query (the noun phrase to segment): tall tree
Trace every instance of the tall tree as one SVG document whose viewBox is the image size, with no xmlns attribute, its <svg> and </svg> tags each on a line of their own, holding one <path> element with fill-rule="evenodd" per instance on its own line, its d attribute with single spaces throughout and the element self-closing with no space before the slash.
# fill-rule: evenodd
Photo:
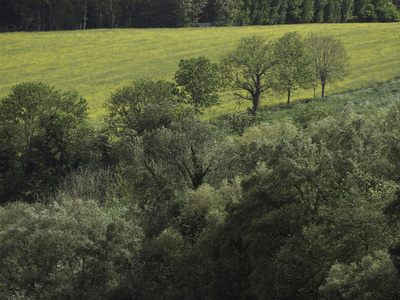
<svg viewBox="0 0 400 300">
<path fill-rule="evenodd" d="M 352 12 L 354 8 L 354 0 L 342 0 L 341 3 L 341 18 L 340 22 L 345 23 L 353 18 L 353 12 Z"/>
<path fill-rule="evenodd" d="M 288 4 L 286 0 L 276 0 L 272 1 L 271 17 L 269 23 L 270 24 L 284 24 L 286 21 L 288 8 Z"/>
<path fill-rule="evenodd" d="M 340 22 L 341 18 L 341 5 L 340 1 L 334 0 L 330 0 L 332 1 L 328 1 L 327 5 L 325 6 L 324 13 L 324 21 L 330 23 L 336 23 Z"/>
<path fill-rule="evenodd" d="M 67 171 L 76 168 L 81 164 L 89 161 L 92 152 L 90 140 L 93 132 L 87 121 L 87 105 L 85 100 L 78 96 L 77 92 L 61 92 L 41 83 L 23 83 L 12 88 L 12 92 L 6 97 L 0 100 L 0 135 L 4 144 L 8 144 L 7 157 L 3 163 L 11 167 L 3 169 L 2 173 L 5 194 L 0 195 L 2 201 L 13 200 L 18 197 L 31 201 L 37 197 L 52 190 Z"/>
<path fill-rule="evenodd" d="M 20 20 L 16 14 L 14 10 L 15 10 L 15 1 L 11 0 L 2 0 L 4 1 L 0 1 L 0 31 L 12 31 L 18 28 Z"/>
<path fill-rule="evenodd" d="M 274 78 L 273 70 L 277 62 L 273 52 L 273 48 L 272 43 L 267 43 L 267 40 L 261 36 L 254 35 L 240 39 L 234 50 L 224 55 L 221 59 L 221 67 L 222 73 L 227 80 L 234 91 L 234 94 L 242 99 L 252 101 L 253 105 L 252 109 L 255 113 L 259 107 L 260 97 L 273 86 Z"/>
<path fill-rule="evenodd" d="M 270 24 L 271 6 L 271 5 L 270 1 L 266 0 L 254 0 L 252 4 L 252 13 L 253 25 L 265 25 Z"/>
<path fill-rule="evenodd" d="M 286 19 L 286 23 L 299 23 L 301 22 L 302 14 L 302 0 L 289 0 L 288 3 Z"/>
<path fill-rule="evenodd" d="M 361 16 L 363 15 L 368 1 L 366 0 L 355 0 L 354 3 L 354 11 L 353 9 L 354 15 L 357 21 L 361 21 L 362 17 Z"/>
<path fill-rule="evenodd" d="M 179 64 L 179 69 L 175 74 L 175 78 L 178 88 L 180 88 L 182 97 L 188 100 L 188 102 L 193 104 L 196 112 L 199 113 L 201 109 L 209 107 L 218 103 L 218 90 L 221 85 L 221 78 L 219 74 L 218 65 L 214 63 L 211 63 L 209 59 L 203 56 L 197 57 L 199 58 L 182 59 Z"/>
<path fill-rule="evenodd" d="M 311 34 L 307 40 L 307 45 L 312 57 L 314 61 L 315 71 L 318 78 L 321 84 L 322 90 L 322 98 L 325 98 L 325 88 L 326 84 L 334 83 L 340 80 L 348 74 L 349 60 L 346 50 L 341 40 L 339 40 L 330 36 L 324 36 L 315 34 Z"/>
<path fill-rule="evenodd" d="M 314 22 L 317 23 L 323 23 L 324 21 L 324 9 L 328 2 L 328 0 L 315 0 L 314 7 Z"/>
<path fill-rule="evenodd" d="M 215 0 L 215 12 L 216 16 L 215 18 L 215 22 L 217 26 L 228 26 L 232 25 L 234 21 L 236 21 L 240 10 L 241 2 L 240 0 Z"/>
<path fill-rule="evenodd" d="M 350 265 L 338 263 L 332 266 L 326 279 L 326 283 L 319 288 L 320 294 L 324 299 L 361 299 L 365 298 L 378 299 L 395 299 L 399 298 L 400 294 L 399 288 L 400 284 L 398 273 L 392 262 L 389 254 L 384 250 L 375 252 L 362 258 L 361 262 L 357 263 L 351 263 Z"/>
<path fill-rule="evenodd" d="M 201 14 L 207 2 L 206 0 L 180 0 L 178 6 L 178 12 L 177 17 L 179 25 L 183 27 L 197 24 Z"/>
<path fill-rule="evenodd" d="M 106 117 L 106 124 L 108 132 L 117 137 L 127 136 L 134 132 L 140 134 L 146 130 L 151 130 L 159 127 L 168 125 L 173 117 L 172 105 L 169 105 L 174 98 L 174 88 L 173 84 L 164 80 L 138 79 L 133 82 L 132 85 L 124 86 L 113 93 L 109 99 L 104 104 L 108 113 Z M 151 120 L 147 119 L 146 116 L 150 111 L 157 112 Z"/>
<path fill-rule="evenodd" d="M 314 1 L 312 0 L 304 0 L 302 4 L 302 16 L 301 14 L 302 23 L 309 23 L 313 20 L 314 16 Z"/>
<path fill-rule="evenodd" d="M 277 66 L 276 71 L 278 82 L 275 88 L 279 91 L 288 93 L 287 104 L 290 104 L 291 92 L 299 88 L 308 88 L 315 80 L 315 72 L 312 65 L 312 59 L 306 49 L 306 46 L 301 37 L 297 32 L 289 32 L 279 39 L 274 46 L 274 50 L 277 56 Z"/>
</svg>

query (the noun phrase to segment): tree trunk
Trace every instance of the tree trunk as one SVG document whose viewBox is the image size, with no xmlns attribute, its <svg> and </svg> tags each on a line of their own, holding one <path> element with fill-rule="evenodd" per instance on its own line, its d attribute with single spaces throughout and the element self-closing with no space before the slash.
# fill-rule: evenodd
<svg viewBox="0 0 400 300">
<path fill-rule="evenodd" d="M 325 97 L 325 82 L 322 82 L 322 99 L 326 98 Z"/>
<path fill-rule="evenodd" d="M 256 113 L 257 109 L 258 111 L 259 103 L 259 95 L 253 95 L 253 113 Z"/>
<path fill-rule="evenodd" d="M 261 92 L 260 91 L 260 84 L 261 80 L 259 76 L 257 79 L 257 85 L 256 90 L 253 94 L 252 92 L 253 106 L 253 113 L 255 114 L 257 112 L 259 105 L 259 100 Z"/>
<path fill-rule="evenodd" d="M 39 10 L 37 15 L 38 23 L 38 31 L 40 32 L 42 27 L 41 26 L 41 16 Z"/>
<path fill-rule="evenodd" d="M 55 20 L 53 20 L 53 17 L 51 4 L 48 5 L 49 21 L 49 27 L 50 31 L 53 31 L 55 26 Z"/>
<path fill-rule="evenodd" d="M 87 18 L 87 14 L 88 8 L 87 1 L 84 1 L 84 10 L 83 25 L 83 30 L 86 30 Z"/>
<path fill-rule="evenodd" d="M 110 0 L 110 13 L 111 21 L 110 19 L 111 25 L 110 23 L 110 28 L 114 28 L 115 18 L 114 10 L 113 9 L 112 0 Z"/>
<path fill-rule="evenodd" d="M 287 105 L 290 105 L 290 103 L 291 91 L 292 90 L 288 89 L 288 96 L 287 101 Z"/>
<path fill-rule="evenodd" d="M 84 17 L 83 30 L 86 30 L 87 16 L 87 10 L 85 7 Z"/>
</svg>

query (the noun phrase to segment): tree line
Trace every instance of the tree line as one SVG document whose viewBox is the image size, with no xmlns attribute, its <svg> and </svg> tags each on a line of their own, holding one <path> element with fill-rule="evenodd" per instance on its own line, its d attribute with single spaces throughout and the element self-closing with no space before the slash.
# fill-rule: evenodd
<svg viewBox="0 0 400 300">
<path fill-rule="evenodd" d="M 215 83 L 229 79 L 225 69 L 236 52 L 243 53 L 242 41 L 262 41 L 262 48 L 248 47 L 264 58 L 263 50 L 278 47 L 256 36 L 240 40 L 236 48 L 222 57 L 223 73 L 216 72 L 217 66 L 203 57 L 180 61 L 174 84 L 165 80 L 140 79 L 115 91 L 105 103 L 107 114 L 102 126 L 98 130 L 89 124 L 86 101 L 73 91 L 60 91 L 45 84 L 28 82 L 16 85 L 0 102 L 0 267 L 0 298 L 9 299 L 352 299 L 397 299 L 399 295 L 399 265 L 400 104 L 397 100 L 388 108 L 368 108 L 357 114 L 350 106 L 336 113 L 313 99 L 291 120 L 282 120 L 273 124 L 264 121 L 257 110 L 237 112 L 218 122 L 200 120 L 200 113 L 215 101 Z M 217 76 L 211 78 L 199 76 L 213 71 Z M 286 38 L 297 35 L 290 33 L 280 40 L 286 46 Z M 194 66 L 202 72 L 187 72 Z M 268 69 L 269 64 L 252 64 Z"/>
<path fill-rule="evenodd" d="M 71 1 L 41 0 L 2 0 L 0 4 L 0 31 L 68 30 L 106 28 L 140 28 L 196 26 L 199 22 L 208 23 L 219 26 L 240 25 L 260 25 L 327 22 L 332 23 L 359 22 L 391 22 L 400 21 L 400 4 L 398 0 L 283 0 L 276 1 L 268 0 L 126 0 L 75 0 Z"/>
</svg>

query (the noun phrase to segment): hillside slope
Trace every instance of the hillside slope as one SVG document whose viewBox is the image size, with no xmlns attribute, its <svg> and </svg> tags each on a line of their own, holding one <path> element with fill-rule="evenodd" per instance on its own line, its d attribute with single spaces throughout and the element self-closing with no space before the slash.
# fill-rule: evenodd
<svg viewBox="0 0 400 300">
<path fill-rule="evenodd" d="M 400 75 L 400 23 L 370 24 L 317 24 L 241 27 L 190 28 L 172 29 L 125 29 L 23 33 L 0 33 L 0 97 L 7 95 L 11 87 L 19 83 L 29 81 L 40 81 L 64 90 L 73 89 L 89 101 L 91 118 L 97 122 L 104 113 L 102 104 L 113 91 L 137 78 L 164 78 L 170 80 L 177 69 L 180 59 L 204 55 L 216 62 L 220 54 L 227 50 L 232 49 L 239 38 L 253 34 L 262 34 L 274 39 L 290 31 L 296 31 L 305 36 L 311 32 L 326 33 L 342 39 L 351 57 L 352 73 L 345 80 L 335 87 L 328 87 L 327 95 L 368 86 L 377 82 L 382 82 Z M 224 104 L 207 112 L 212 117 L 247 107 L 247 102 L 238 108 L 236 99 L 228 95 L 224 95 Z M 284 101 L 284 96 L 272 95 L 262 101 L 262 104 L 274 104 Z M 292 99 L 307 98 L 312 95 L 312 91 L 296 93 Z"/>
</svg>

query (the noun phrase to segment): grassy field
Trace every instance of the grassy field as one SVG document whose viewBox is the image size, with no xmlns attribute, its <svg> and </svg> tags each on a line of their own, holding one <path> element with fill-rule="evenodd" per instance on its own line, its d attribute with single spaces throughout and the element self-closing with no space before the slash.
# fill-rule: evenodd
<svg viewBox="0 0 400 300">
<path fill-rule="evenodd" d="M 324 99 L 319 99 L 318 101 L 320 105 L 327 108 L 334 113 L 342 111 L 350 107 L 353 111 L 363 113 L 373 111 L 375 111 L 374 108 L 385 108 L 400 100 L 400 77 L 381 83 L 376 83 L 364 88 L 340 93 L 328 96 Z M 262 120 L 273 123 L 289 117 L 294 121 L 298 117 L 302 109 L 314 98 L 309 98 L 292 102 L 290 106 L 287 106 L 286 103 L 282 103 L 269 107 L 265 107 L 260 111 L 262 114 Z"/>
<path fill-rule="evenodd" d="M 164 78 L 170 81 L 178 67 L 179 59 L 205 55 L 213 61 L 217 61 L 220 54 L 233 48 L 239 38 L 253 34 L 261 34 L 273 39 L 277 38 L 290 31 L 296 31 L 305 36 L 312 32 L 331 34 L 343 41 L 351 57 L 351 65 L 352 73 L 342 82 L 336 86 L 327 88 L 327 94 L 335 94 L 368 86 L 374 83 L 381 82 L 400 76 L 400 23 L 389 23 L 383 24 L 319 24 L 237 27 L 162 29 L 126 29 L 20 33 L 0 33 L 0 97 L 6 96 L 15 84 L 28 81 L 43 82 L 63 90 L 73 89 L 89 101 L 91 117 L 95 123 L 105 114 L 102 104 L 118 87 L 129 84 L 136 78 Z M 217 117 L 223 114 L 246 108 L 250 103 L 238 104 L 237 99 L 225 92 L 223 103 L 207 112 L 207 117 Z M 262 101 L 262 105 L 274 105 L 285 101 L 285 96 L 270 95 Z M 312 91 L 302 91 L 292 96 L 293 100 L 312 97 Z"/>
</svg>

